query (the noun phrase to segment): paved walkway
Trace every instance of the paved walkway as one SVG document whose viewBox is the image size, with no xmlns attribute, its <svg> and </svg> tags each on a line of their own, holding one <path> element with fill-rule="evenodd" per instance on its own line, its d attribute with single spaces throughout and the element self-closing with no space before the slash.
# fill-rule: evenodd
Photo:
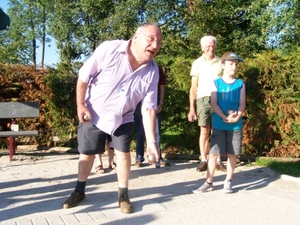
<svg viewBox="0 0 300 225">
<path fill-rule="evenodd" d="M 40 225 L 64 225 L 69 224 L 73 225 L 82 224 L 92 225 L 97 224 L 129 225 L 152 224 L 163 225 L 170 224 L 174 225 L 185 224 L 191 225 L 202 224 L 281 224 L 300 224 L 300 179 L 287 176 L 279 176 L 270 169 L 253 166 L 247 166 L 239 165 L 236 169 L 233 185 L 235 192 L 231 194 L 222 194 L 222 183 L 225 177 L 223 172 L 216 172 L 214 184 L 215 190 L 209 193 L 193 194 L 192 190 L 204 182 L 206 173 L 196 172 L 197 161 L 171 161 L 171 166 L 158 169 L 148 165 L 141 168 L 132 167 L 129 194 L 135 210 L 133 214 L 121 214 L 117 202 L 117 180 L 116 173 L 112 171 L 99 175 L 92 172 L 87 183 L 86 194 L 86 199 L 73 209 L 62 209 L 62 204 L 73 190 L 77 176 L 77 170 L 78 154 L 48 154 L 43 156 L 29 153 L 16 155 L 16 160 L 10 163 L 7 155 L 0 157 L 0 225 L 25 225 L 29 224 Z M 104 157 L 104 164 L 108 159 Z"/>
</svg>

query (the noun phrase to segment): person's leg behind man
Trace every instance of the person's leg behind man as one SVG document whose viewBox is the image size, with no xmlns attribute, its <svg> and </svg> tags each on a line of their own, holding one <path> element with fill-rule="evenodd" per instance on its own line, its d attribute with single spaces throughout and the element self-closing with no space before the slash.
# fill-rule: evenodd
<svg viewBox="0 0 300 225">
<path fill-rule="evenodd" d="M 91 171 L 95 158 L 95 154 L 102 154 L 105 150 L 105 146 L 106 134 L 102 131 L 96 127 L 89 123 L 84 124 L 80 123 L 78 130 L 78 136 L 77 134 L 78 144 L 78 150 L 80 154 L 79 158 L 78 167 L 78 176 L 76 184 L 75 189 L 67 200 L 63 204 L 63 208 L 70 208 L 75 206 L 86 197 L 85 192 L 86 182 Z"/>
<path fill-rule="evenodd" d="M 132 139 L 133 133 L 134 123 L 127 123 L 122 125 L 116 130 L 112 136 L 112 140 L 111 145 L 115 150 L 117 165 L 118 189 L 118 201 L 120 208 L 121 212 L 126 213 L 133 213 L 133 207 L 129 199 L 128 189 L 131 163 L 130 148 L 130 143 Z"/>
<path fill-rule="evenodd" d="M 160 145 L 160 136 L 159 127 L 158 118 L 156 118 L 156 129 L 155 127 L 156 131 L 156 142 L 159 153 L 158 153 L 160 157 L 159 161 L 156 163 L 155 162 L 155 167 L 158 168 L 160 168 L 160 160 L 162 160 Z"/>
<path fill-rule="evenodd" d="M 143 124 L 143 120 L 141 110 L 141 101 L 137 106 L 134 114 L 136 130 L 136 161 L 135 166 L 137 167 L 141 167 L 145 159 L 144 158 L 144 153 L 145 149 L 144 144 L 145 134 Z"/>
<path fill-rule="evenodd" d="M 108 169 L 114 170 L 116 167 L 117 166 L 114 159 L 114 154 L 115 156 L 114 150 L 111 146 L 110 148 L 110 144 L 112 140 L 111 137 L 111 135 L 107 134 L 106 144 L 106 148 L 108 153 Z"/>
<path fill-rule="evenodd" d="M 95 156 L 95 160 L 94 164 L 96 165 L 95 168 L 95 172 L 101 174 L 105 172 L 104 169 L 102 159 L 102 155 L 100 154 L 96 154 Z"/>
<path fill-rule="evenodd" d="M 161 131 L 160 133 L 162 118 L 163 117 L 162 113 L 157 113 L 156 116 L 156 140 L 159 152 L 160 158 L 159 163 L 158 161 L 155 165 L 156 168 L 160 168 L 160 166 L 166 166 L 166 167 L 170 166 L 170 163 L 164 160 L 162 156 L 162 152 L 160 147 L 160 143 Z"/>
</svg>

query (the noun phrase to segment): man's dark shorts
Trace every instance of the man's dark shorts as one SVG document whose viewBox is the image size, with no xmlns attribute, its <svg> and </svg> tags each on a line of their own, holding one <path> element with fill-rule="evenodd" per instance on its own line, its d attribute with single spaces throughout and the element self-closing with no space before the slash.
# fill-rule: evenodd
<svg viewBox="0 0 300 225">
<path fill-rule="evenodd" d="M 206 97 L 202 97 L 198 99 L 197 98 L 196 105 L 198 122 L 198 126 L 206 126 L 211 125 L 211 119 L 213 112 L 213 110 L 210 103 L 210 96 L 204 96 Z"/>
<path fill-rule="evenodd" d="M 96 154 L 100 154 L 104 153 L 105 149 L 105 145 L 107 137 L 107 134 L 92 124 L 90 123 L 80 123 L 78 129 L 78 134 L 77 138 L 78 142 L 78 151 L 82 154 L 91 155 Z M 130 143 L 132 139 L 134 127 L 134 123 L 133 122 L 129 123 L 123 124 L 111 135 L 111 140 L 110 147 L 118 151 L 125 152 L 130 152 Z"/>
</svg>

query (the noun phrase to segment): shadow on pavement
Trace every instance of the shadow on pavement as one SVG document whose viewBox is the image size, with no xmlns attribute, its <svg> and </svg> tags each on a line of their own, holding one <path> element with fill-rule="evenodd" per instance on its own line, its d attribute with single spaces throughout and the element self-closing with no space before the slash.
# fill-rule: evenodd
<svg viewBox="0 0 300 225">
<path fill-rule="evenodd" d="M 71 213 L 90 212 L 102 210 L 109 210 L 113 208 L 117 208 L 117 191 L 118 189 L 116 173 L 108 173 L 99 175 L 92 172 L 87 182 L 86 191 L 86 199 L 79 203 L 77 207 L 65 210 L 62 207 L 63 202 L 67 199 L 73 190 L 77 179 L 77 173 L 78 155 L 72 155 L 67 157 L 63 155 L 56 156 L 44 161 L 44 159 L 33 162 L 26 162 L 8 166 L 0 170 L 1 177 L 0 190 L 0 221 L 25 216 L 32 214 L 55 212 L 65 214 Z M 135 207 L 135 212 L 139 212 L 148 204 L 150 200 L 157 203 L 167 202 L 178 196 L 191 194 L 193 189 L 202 184 L 205 180 L 206 172 L 196 172 L 196 166 L 194 162 L 184 161 L 171 161 L 171 166 L 157 169 L 152 165 L 136 168 L 132 165 L 129 188 L 129 193 L 131 200 Z M 265 168 L 253 168 L 237 167 L 234 177 L 233 184 L 236 193 L 245 190 L 255 190 L 263 188 L 281 177 Z M 219 190 L 223 188 L 223 184 L 226 174 L 222 172 L 216 172 L 214 180 L 215 190 Z M 125 220 L 129 223 L 140 221 L 146 222 L 154 221 L 151 215 L 143 215 L 142 217 L 122 219 L 122 224 Z M 30 177 L 28 179 L 28 172 L 26 168 L 31 168 Z M 46 177 L 41 173 L 45 170 Z M 59 174 L 64 171 L 62 175 Z"/>
</svg>

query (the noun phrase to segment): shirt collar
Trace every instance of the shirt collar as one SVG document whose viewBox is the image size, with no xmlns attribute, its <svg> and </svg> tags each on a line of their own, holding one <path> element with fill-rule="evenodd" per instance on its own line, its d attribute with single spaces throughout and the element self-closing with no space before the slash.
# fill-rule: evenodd
<svg viewBox="0 0 300 225">
<path fill-rule="evenodd" d="M 128 50 L 130 43 L 131 39 L 127 40 L 129 41 L 124 41 L 119 47 L 117 51 L 119 52 L 123 52 L 127 54 L 128 54 Z"/>
<path fill-rule="evenodd" d="M 219 57 L 215 55 L 212 61 L 209 62 L 215 63 L 213 62 L 217 62 L 221 59 Z M 202 54 L 201 58 L 203 62 L 205 62 L 210 61 L 206 59 L 204 54 Z"/>
</svg>

